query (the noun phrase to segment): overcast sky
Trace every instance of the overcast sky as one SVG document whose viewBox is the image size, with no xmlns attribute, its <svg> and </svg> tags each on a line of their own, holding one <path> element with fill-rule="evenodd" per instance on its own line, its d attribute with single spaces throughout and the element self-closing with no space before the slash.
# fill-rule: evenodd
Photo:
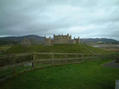
<svg viewBox="0 0 119 89">
<path fill-rule="evenodd" d="M 82 38 L 95 37 L 99 37 L 105 38 L 103 37 L 109 38 L 113 38 L 119 40 L 119 0 L 0 0 L 0 36 L 19 35 L 35 34 L 44 36 L 47 35 L 47 36 L 55 34 L 64 34 L 68 33 L 74 36 L 79 36 Z"/>
</svg>

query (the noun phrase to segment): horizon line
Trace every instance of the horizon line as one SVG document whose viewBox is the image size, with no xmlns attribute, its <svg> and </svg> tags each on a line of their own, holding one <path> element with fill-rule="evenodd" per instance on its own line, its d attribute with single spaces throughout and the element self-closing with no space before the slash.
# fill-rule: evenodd
<svg viewBox="0 0 119 89">
<path fill-rule="evenodd" d="M 11 37 L 18 37 L 31 36 L 29 35 L 33 36 L 46 37 L 46 34 L 45 36 L 43 35 L 30 34 L 25 34 L 27 35 L 3 35 L 1 36 L 0 34 L 0 38 Z M 118 41 L 119 41 L 119 40 L 115 39 L 116 38 L 103 37 L 80 37 L 79 35 L 80 39 L 112 39 Z M 52 37 L 54 35 L 53 33 Z M 73 36 L 70 34 L 69 34 L 69 35 Z M 50 35 L 49 37 L 51 37 Z M 63 34 L 62 33 L 62 35 L 63 35 Z M 65 33 L 65 35 L 66 35 L 66 34 Z"/>
</svg>

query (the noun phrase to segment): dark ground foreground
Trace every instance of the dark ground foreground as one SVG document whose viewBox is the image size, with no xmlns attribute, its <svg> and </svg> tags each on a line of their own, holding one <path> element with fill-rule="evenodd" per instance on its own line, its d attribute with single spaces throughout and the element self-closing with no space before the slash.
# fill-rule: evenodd
<svg viewBox="0 0 119 89">
<path fill-rule="evenodd" d="M 101 66 L 108 62 L 108 64 L 110 60 L 111 61 L 113 60 L 106 59 L 101 60 L 97 59 L 98 60 L 88 61 L 78 64 L 69 64 L 55 67 L 51 67 L 43 69 L 31 71 L 32 72 L 27 72 L 23 74 L 9 80 L 4 83 L 1 83 L 0 88 L 1 89 L 114 89 L 115 87 L 115 80 L 119 80 L 119 68 L 113 68 L 105 66 Z"/>
<path fill-rule="evenodd" d="M 115 68 L 119 68 L 119 63 L 117 63 L 114 61 L 104 64 L 104 66 Z"/>
</svg>

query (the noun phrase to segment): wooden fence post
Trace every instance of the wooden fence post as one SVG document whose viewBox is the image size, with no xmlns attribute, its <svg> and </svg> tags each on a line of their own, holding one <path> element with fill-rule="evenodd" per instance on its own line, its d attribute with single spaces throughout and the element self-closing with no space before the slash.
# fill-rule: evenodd
<svg viewBox="0 0 119 89">
<path fill-rule="evenodd" d="M 52 57 L 51 61 L 53 65 L 54 57 L 54 53 L 51 53 Z"/>
<path fill-rule="evenodd" d="M 69 55 L 68 54 L 64 54 L 66 59 L 66 64 L 69 62 L 68 57 Z"/>
<path fill-rule="evenodd" d="M 33 55 L 32 64 L 32 68 L 36 67 L 35 66 L 35 62 L 36 56 L 35 58 L 35 53 L 33 53 L 32 57 Z"/>
<path fill-rule="evenodd" d="M 16 70 L 16 66 L 17 68 L 16 63 L 16 55 L 12 55 L 11 58 L 13 58 L 12 62 L 13 60 L 13 76 L 16 76 L 17 75 Z"/>
</svg>

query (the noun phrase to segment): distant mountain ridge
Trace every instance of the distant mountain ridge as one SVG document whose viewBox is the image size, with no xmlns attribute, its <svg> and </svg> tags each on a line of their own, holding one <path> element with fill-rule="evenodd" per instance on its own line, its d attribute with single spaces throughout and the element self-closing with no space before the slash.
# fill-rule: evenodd
<svg viewBox="0 0 119 89">
<path fill-rule="evenodd" d="M 32 44 L 43 44 L 45 39 L 45 37 L 43 37 L 35 35 L 27 35 L 25 36 L 19 36 L 15 37 L 17 36 L 9 37 L 0 37 L 0 45 L 5 45 L 9 44 L 7 45 L 12 44 L 19 44 L 25 39 L 26 39 L 30 40 Z"/>
<path fill-rule="evenodd" d="M 103 38 L 88 38 L 86 39 L 81 39 L 81 42 L 84 43 L 92 43 L 105 44 L 118 44 L 119 42 L 119 41 L 113 39 Z"/>
<path fill-rule="evenodd" d="M 19 44 L 25 39 L 29 39 L 27 40 L 31 41 L 32 44 L 43 44 L 45 41 L 45 37 L 41 36 L 33 35 L 27 35 L 23 36 L 19 36 L 5 37 L 0 37 L 0 45 L 6 45 L 15 44 Z M 105 43 L 110 44 L 111 43 L 115 44 L 119 44 L 119 41 L 113 39 L 101 38 L 91 38 L 83 39 L 84 38 L 80 39 L 81 43 L 88 43 L 86 44 L 91 43 Z"/>
</svg>

